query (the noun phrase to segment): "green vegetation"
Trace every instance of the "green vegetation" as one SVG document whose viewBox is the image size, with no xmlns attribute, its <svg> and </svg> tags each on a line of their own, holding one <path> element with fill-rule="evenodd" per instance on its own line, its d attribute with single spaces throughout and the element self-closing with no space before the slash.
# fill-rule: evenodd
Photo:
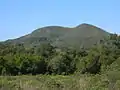
<svg viewBox="0 0 120 90">
<path fill-rule="evenodd" d="M 88 48 L 83 47 L 79 48 L 72 47 L 68 45 L 68 47 L 63 48 L 55 46 L 54 46 L 52 42 L 42 43 L 41 43 L 36 46 L 28 47 L 27 48 L 25 43 L 9 43 L 3 42 L 5 43 L 0 43 L 0 75 L 1 73 L 0 82 L 0 88 L 2 89 L 9 90 L 25 90 L 29 89 L 36 90 L 85 90 L 119 90 L 120 88 L 120 37 L 116 34 L 109 34 L 109 36 L 96 42 L 96 44 Z M 83 28 L 87 27 L 86 24 L 81 26 L 75 27 L 78 28 Z M 39 35 L 39 30 L 38 30 L 34 32 L 33 33 L 37 36 L 38 33 Z M 94 29 L 92 29 L 94 32 L 95 28 L 96 27 L 91 27 Z M 45 28 L 45 32 L 50 33 L 49 30 L 46 32 Z M 54 28 L 58 28 L 59 27 L 54 27 Z M 102 32 L 104 31 L 100 31 L 98 32 Z M 29 36 L 26 37 L 29 38 Z"/>
<path fill-rule="evenodd" d="M 14 76 L 1 76 L 0 79 L 0 89 L 3 90 L 119 90 L 120 88 L 120 77 L 118 72 L 116 73 L 117 72 L 113 72 L 108 76 L 107 74 L 97 75 L 99 74 L 93 75 L 84 75 L 76 74 L 67 76 L 59 75 L 38 75 L 34 76 L 30 75 Z M 119 77 L 115 79 L 114 79 L 111 77 Z"/>
</svg>

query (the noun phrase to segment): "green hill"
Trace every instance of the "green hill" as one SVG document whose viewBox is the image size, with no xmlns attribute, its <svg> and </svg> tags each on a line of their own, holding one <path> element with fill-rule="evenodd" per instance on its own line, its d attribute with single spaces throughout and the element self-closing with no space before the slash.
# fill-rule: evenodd
<svg viewBox="0 0 120 90">
<path fill-rule="evenodd" d="M 85 47 L 89 47 L 94 44 L 108 35 L 109 35 L 109 33 L 95 26 L 88 24 L 83 23 L 83 24 L 77 26 L 72 28 L 67 27 L 55 26 L 49 26 L 41 28 L 38 29 L 29 34 L 13 40 L 8 40 L 5 42 L 14 43 L 22 43 L 26 46 L 36 46 L 42 43 L 50 43 L 55 46 L 58 47 L 75 47 L 79 48 L 84 46 Z"/>
</svg>

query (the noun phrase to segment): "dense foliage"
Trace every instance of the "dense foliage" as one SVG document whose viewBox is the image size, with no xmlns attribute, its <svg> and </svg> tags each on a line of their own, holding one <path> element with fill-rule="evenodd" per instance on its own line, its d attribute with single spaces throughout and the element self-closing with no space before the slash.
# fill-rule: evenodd
<svg viewBox="0 0 120 90">
<path fill-rule="evenodd" d="M 111 34 L 107 39 L 103 40 L 102 39 L 99 43 L 88 49 L 80 48 L 79 50 L 67 48 L 63 49 L 58 48 L 54 47 L 50 44 L 46 43 L 45 44 L 43 43 L 40 45 L 36 47 L 28 48 L 26 47 L 22 44 L 10 44 L 0 43 L 0 74 L 14 75 L 23 74 L 65 74 L 63 75 L 71 74 L 76 72 L 85 73 L 90 73 L 94 74 L 99 73 L 104 73 L 108 71 L 115 70 L 120 70 L 120 36 L 119 36 L 116 34 Z"/>
</svg>

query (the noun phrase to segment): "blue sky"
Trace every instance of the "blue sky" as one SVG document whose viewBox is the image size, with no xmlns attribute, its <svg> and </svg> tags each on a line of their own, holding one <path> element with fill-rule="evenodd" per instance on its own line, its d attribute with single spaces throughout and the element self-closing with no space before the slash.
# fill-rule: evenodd
<svg viewBox="0 0 120 90">
<path fill-rule="evenodd" d="M 5 40 L 15 38 L 21 36 L 22 36 L 31 32 L 35 29 L 38 28 L 51 25 L 68 26 L 73 27 L 82 23 L 87 23 L 95 25 L 100 27 L 106 30 L 107 31 L 120 34 L 120 0 L 1 0 L 0 3 L 0 40 Z"/>
</svg>

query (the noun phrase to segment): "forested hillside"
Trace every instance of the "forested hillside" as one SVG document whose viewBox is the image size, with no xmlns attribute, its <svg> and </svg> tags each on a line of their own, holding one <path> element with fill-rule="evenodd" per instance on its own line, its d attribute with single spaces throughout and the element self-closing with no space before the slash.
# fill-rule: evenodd
<svg viewBox="0 0 120 90">
<path fill-rule="evenodd" d="M 1 43 L 0 46 L 0 74 L 14 75 L 23 74 L 46 74 L 44 73 L 51 74 L 61 74 L 65 75 L 72 74 L 76 72 L 85 73 L 89 73 L 93 74 L 100 73 L 104 73 L 110 70 L 110 71 L 113 69 L 119 70 L 119 65 L 117 67 L 116 64 L 119 64 L 120 55 L 120 36 L 119 36 L 115 34 L 111 34 L 108 38 L 109 39 L 101 40 L 99 43 L 88 49 L 83 48 L 79 49 L 80 50 L 66 48 L 64 49 L 57 48 L 48 43 L 46 44 L 44 43 L 37 47 L 27 48 L 22 44 L 7 44 Z"/>
</svg>

